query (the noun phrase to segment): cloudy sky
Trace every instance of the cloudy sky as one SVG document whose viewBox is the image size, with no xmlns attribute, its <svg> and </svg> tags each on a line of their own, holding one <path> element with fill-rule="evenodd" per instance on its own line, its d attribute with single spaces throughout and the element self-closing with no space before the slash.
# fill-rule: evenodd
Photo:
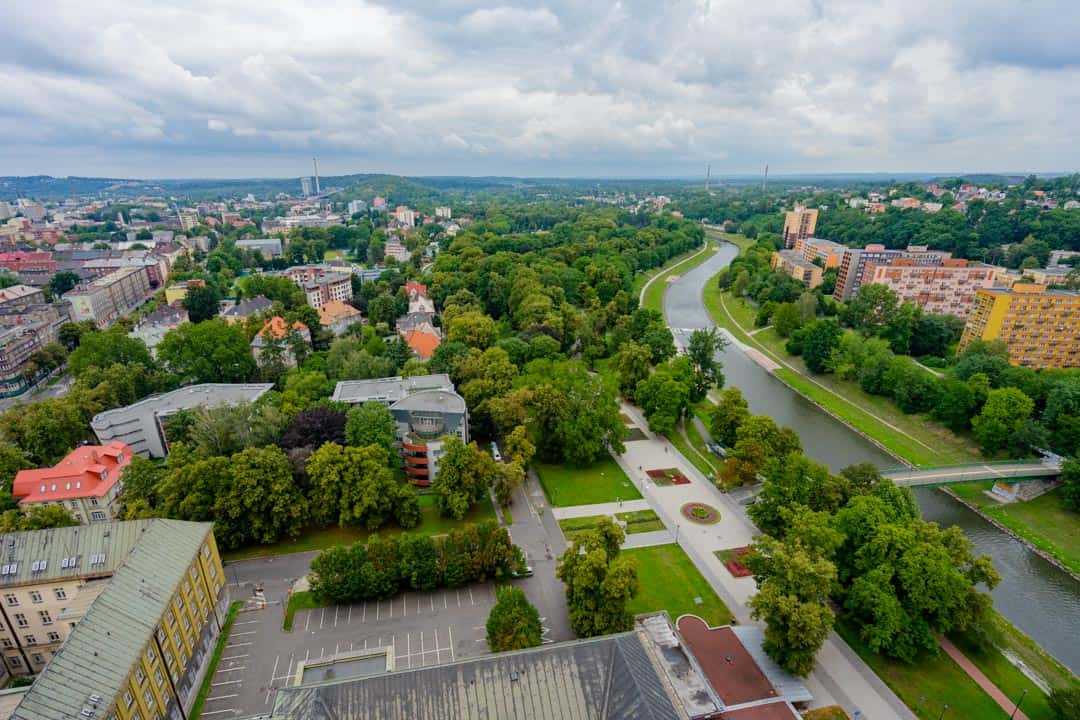
<svg viewBox="0 0 1080 720">
<path fill-rule="evenodd" d="M 0 175 L 37 173 L 155 177 L 297 176 L 306 173 L 315 154 L 325 174 L 380 171 L 412 174 L 597 175 L 693 175 L 711 161 L 714 173 L 758 172 L 766 161 L 773 172 L 1075 170 L 1080 162 L 1080 4 L 1063 0 L 630 0 L 503 4 L 460 0 L 15 0 L 0 23 Z"/>
</svg>

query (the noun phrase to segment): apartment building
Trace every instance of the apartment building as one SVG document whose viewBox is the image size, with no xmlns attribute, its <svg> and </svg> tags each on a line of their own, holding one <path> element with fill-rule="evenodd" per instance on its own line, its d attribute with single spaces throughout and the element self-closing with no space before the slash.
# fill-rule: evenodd
<svg viewBox="0 0 1080 720">
<path fill-rule="evenodd" d="M 979 340 L 1001 340 L 1008 346 L 1011 364 L 1035 368 L 1080 367 L 1080 291 L 1049 290 L 1045 285 L 1017 283 L 1011 289 L 991 288 L 978 290 L 958 347 L 960 353 L 973 342 Z"/>
<path fill-rule="evenodd" d="M 821 267 L 806 260 L 794 250 L 782 250 L 777 252 L 773 252 L 771 258 L 771 266 L 774 271 L 778 271 L 790 276 L 812 290 L 822 284 L 823 278 L 823 271 Z"/>
<path fill-rule="evenodd" d="M 797 240 L 813 237 L 815 232 L 818 215 L 818 210 L 797 207 L 792 211 L 786 212 L 783 230 L 784 248 L 789 249 L 793 248 Z"/>
<path fill-rule="evenodd" d="M 941 266 L 944 260 L 951 258 L 951 253 L 940 251 L 931 251 L 925 246 L 908 246 L 905 250 L 895 249 L 887 249 L 881 244 L 871 244 L 862 249 L 846 248 L 840 261 L 837 282 L 833 297 L 839 301 L 846 301 L 851 299 L 862 285 L 866 283 L 867 267 L 871 265 L 886 265 L 893 260 L 902 258 L 914 260 L 917 266 Z"/>
<path fill-rule="evenodd" d="M 123 469 L 129 464 L 133 453 L 130 447 L 118 440 L 101 446 L 80 446 L 53 467 L 21 470 L 16 475 L 13 482 L 12 493 L 23 510 L 36 505 L 57 505 L 69 511 L 78 522 L 86 524 L 110 521 L 117 518 L 119 510 L 119 495 L 122 487 L 120 480 Z"/>
<path fill-rule="evenodd" d="M 186 232 L 191 230 L 200 224 L 201 219 L 198 211 L 193 208 L 182 208 L 178 210 L 178 218 L 181 229 Z"/>
<path fill-rule="evenodd" d="M 331 400 L 351 404 L 377 401 L 387 405 L 396 422 L 404 470 L 410 481 L 419 486 L 430 486 L 437 476 L 438 463 L 444 452 L 442 438 L 449 434 L 456 434 L 464 442 L 468 442 L 468 411 L 464 400 L 456 391 L 448 375 L 436 374 L 404 378 L 400 377 L 338 382 Z"/>
<path fill-rule="evenodd" d="M 52 253 L 43 251 L 18 251 L 0 253 L 0 268 L 4 268 L 16 273 L 27 272 L 42 272 L 55 273 L 57 269 L 57 263 L 52 257 Z"/>
<path fill-rule="evenodd" d="M 417 215 L 415 211 L 406 206 L 398 206 L 393 213 L 393 217 L 404 226 L 411 227 L 416 224 Z"/>
<path fill-rule="evenodd" d="M 808 262 L 820 261 L 824 269 L 838 268 L 844 253 L 848 248 L 842 244 L 823 239 L 810 237 L 796 240 L 794 247 L 795 252 Z"/>
<path fill-rule="evenodd" d="M 15 622 L 15 632 L 5 631 L 15 647 L 2 651 L 6 661 L 22 675 L 26 664 L 40 673 L 11 716 L 17 720 L 56 720 L 60 718 L 83 718 L 87 720 L 183 720 L 191 710 L 225 616 L 224 573 L 210 523 L 152 519 L 95 526 L 16 533 L 0 538 L 8 555 L 18 559 L 4 567 L 18 567 L 0 578 L 6 629 Z M 52 647 L 41 652 L 37 636 L 26 639 L 36 620 Z M 29 626 L 20 629 L 17 615 L 22 615 Z M 48 663 L 35 663 L 35 654 Z M 48 612 L 48 624 L 40 613 Z"/>
<path fill-rule="evenodd" d="M 964 318 L 971 309 L 977 289 L 993 287 L 996 275 L 994 267 L 980 263 L 969 263 L 966 259 L 945 258 L 940 265 L 918 265 L 913 258 L 895 258 L 884 264 L 867 264 L 863 284 L 881 284 L 890 288 L 899 296 L 900 300 L 915 303 L 928 313 L 949 314 Z"/>
<path fill-rule="evenodd" d="M 311 307 L 318 309 L 327 303 L 334 301 L 345 302 L 353 298 L 351 274 L 332 270 L 329 266 L 319 265 L 294 266 L 284 271 L 286 276 L 304 290 L 307 302 Z"/>
<path fill-rule="evenodd" d="M 0 310 L 6 311 L 13 310 L 22 310 L 32 305 L 45 303 L 44 291 L 40 288 L 20 284 L 0 289 Z"/>
<path fill-rule="evenodd" d="M 452 208 L 445 206 L 435 207 L 435 218 L 449 220 L 452 218 Z"/>
<path fill-rule="evenodd" d="M 62 297 L 71 303 L 71 319 L 75 322 L 92 319 L 100 328 L 107 328 L 120 318 L 137 308 L 152 294 L 149 276 L 145 266 L 118 270 L 71 290 Z"/>
<path fill-rule="evenodd" d="M 12 327 L 0 327 L 0 397 L 9 397 L 21 394 L 31 387 L 31 379 L 26 377 L 27 364 L 32 355 L 57 339 L 58 323 L 51 321 L 29 323 Z"/>
<path fill-rule="evenodd" d="M 180 304 L 167 304 L 159 307 L 147 315 L 127 336 L 142 340 L 150 351 L 152 355 L 156 356 L 156 347 L 161 344 L 166 334 L 189 320 L 188 311 Z"/>
<path fill-rule="evenodd" d="M 258 239 L 245 239 L 236 241 L 235 247 L 241 250 L 248 250 L 260 253 L 264 259 L 268 260 L 282 255 L 282 242 L 280 238 L 262 238 Z"/>
<path fill-rule="evenodd" d="M 321 326 L 336 336 L 344 335 L 351 326 L 362 322 L 362 315 L 357 309 L 339 300 L 333 300 L 318 307 L 319 318 Z"/>
</svg>

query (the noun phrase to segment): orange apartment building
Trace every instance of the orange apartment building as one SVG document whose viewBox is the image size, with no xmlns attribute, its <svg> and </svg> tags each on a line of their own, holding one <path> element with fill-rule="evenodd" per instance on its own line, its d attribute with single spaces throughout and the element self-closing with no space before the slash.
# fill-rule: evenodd
<svg viewBox="0 0 1080 720">
<path fill-rule="evenodd" d="M 783 230 L 784 248 L 789 249 L 793 248 L 797 240 L 813 237 L 816 227 L 816 223 L 818 216 L 818 210 L 797 207 L 792 211 L 786 212 Z"/>
<path fill-rule="evenodd" d="M 971 343 L 980 340 L 1001 340 L 1008 346 L 1011 364 L 1035 368 L 1060 368 L 1080 366 L 1080 291 L 1049 290 L 1043 285 L 1017 283 L 1010 289 L 993 288 L 979 289 L 957 350 L 961 352 Z"/>
<path fill-rule="evenodd" d="M 995 268 L 981 263 L 969 263 L 966 259 L 943 258 L 940 265 L 921 265 L 913 258 L 900 257 L 889 260 L 881 264 L 871 263 L 867 266 L 863 284 L 882 284 L 892 289 L 902 300 L 919 305 L 927 313 L 955 315 L 961 317 L 967 316 L 974 302 L 976 291 L 980 288 L 992 288 L 995 278 Z"/>
</svg>

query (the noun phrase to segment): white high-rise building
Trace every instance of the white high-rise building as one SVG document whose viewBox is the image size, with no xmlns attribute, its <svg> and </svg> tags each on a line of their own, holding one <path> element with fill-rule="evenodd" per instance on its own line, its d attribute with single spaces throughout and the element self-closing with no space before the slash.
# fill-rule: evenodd
<svg viewBox="0 0 1080 720">
<path fill-rule="evenodd" d="M 314 187 L 313 178 L 309 176 L 305 176 L 300 178 L 302 194 L 305 196 L 310 196 L 314 194 Z"/>
</svg>

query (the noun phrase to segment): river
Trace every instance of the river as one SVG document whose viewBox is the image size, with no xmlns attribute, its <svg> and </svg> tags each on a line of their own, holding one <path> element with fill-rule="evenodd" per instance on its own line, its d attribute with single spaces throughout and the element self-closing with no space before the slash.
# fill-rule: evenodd
<svg viewBox="0 0 1080 720">
<path fill-rule="evenodd" d="M 992 593 L 996 609 L 1076 673 L 1080 674 L 1080 590 L 1080 584 L 949 496 L 928 487 L 913 490 L 924 518 L 945 526 L 958 525 L 972 542 L 977 552 L 989 555 L 1003 580 Z M 798 431 L 806 455 L 836 471 L 850 464 L 868 462 L 882 468 L 899 465 L 896 459 L 798 394 L 751 359 L 733 343 L 723 354 L 725 382 L 741 389 L 753 413 L 770 415 L 780 424 Z M 665 294 L 664 311 L 674 329 L 694 329 L 714 326 L 702 302 L 702 287 L 739 253 L 734 245 L 722 244 L 720 250 L 700 265 L 673 281 Z"/>
</svg>

